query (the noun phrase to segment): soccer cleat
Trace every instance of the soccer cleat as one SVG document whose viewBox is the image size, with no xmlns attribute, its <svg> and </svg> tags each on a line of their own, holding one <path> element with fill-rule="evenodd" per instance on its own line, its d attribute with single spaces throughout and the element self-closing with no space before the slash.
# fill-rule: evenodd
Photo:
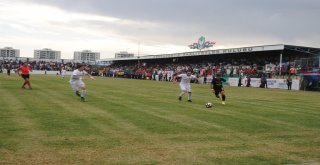
<svg viewBox="0 0 320 165">
<path fill-rule="evenodd" d="M 225 105 L 225 101 L 222 101 L 222 104 Z"/>
<path fill-rule="evenodd" d="M 188 102 L 193 102 L 190 100 L 188 100 Z"/>
<path fill-rule="evenodd" d="M 81 97 L 80 100 L 81 102 L 85 102 L 85 98 L 83 97 Z"/>
<path fill-rule="evenodd" d="M 220 98 L 220 96 L 218 95 L 214 95 L 217 97 L 215 98 Z"/>
<path fill-rule="evenodd" d="M 74 92 L 76 93 L 76 95 L 80 97 L 81 96 L 79 92 L 78 91 Z"/>
<path fill-rule="evenodd" d="M 182 99 L 182 97 L 180 95 L 178 99 L 179 99 L 180 102 Z"/>
</svg>

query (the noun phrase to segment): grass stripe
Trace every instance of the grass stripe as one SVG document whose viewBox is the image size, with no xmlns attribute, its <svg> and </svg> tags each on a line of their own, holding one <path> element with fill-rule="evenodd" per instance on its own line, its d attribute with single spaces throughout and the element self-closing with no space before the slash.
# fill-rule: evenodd
<svg viewBox="0 0 320 165">
<path fill-rule="evenodd" d="M 20 89 L 22 82 L 20 77 L 0 74 L 0 91 L 2 96 L 0 100 L 0 164 L 229 164 L 282 164 L 315 163 L 319 162 L 320 149 L 320 110 L 319 93 L 315 92 L 292 91 L 273 89 L 226 87 L 227 99 L 227 105 L 223 106 L 213 95 L 210 91 L 208 85 L 192 84 L 193 92 L 193 103 L 186 102 L 186 96 L 180 103 L 177 99 L 180 89 L 178 84 L 163 82 L 97 77 L 96 81 L 84 80 L 87 86 L 87 102 L 82 103 L 72 90 L 67 79 L 62 79 L 58 76 L 45 75 L 32 75 L 31 79 L 34 90 L 24 90 Z M 204 104 L 209 101 L 215 104 L 212 109 L 206 109 Z"/>
</svg>

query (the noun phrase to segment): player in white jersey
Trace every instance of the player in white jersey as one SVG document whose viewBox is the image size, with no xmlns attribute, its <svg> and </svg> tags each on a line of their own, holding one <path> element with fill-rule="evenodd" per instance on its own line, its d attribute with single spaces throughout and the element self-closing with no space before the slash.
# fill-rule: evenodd
<svg viewBox="0 0 320 165">
<path fill-rule="evenodd" d="M 197 79 L 197 77 L 196 76 L 191 74 L 191 71 L 188 71 L 187 74 L 180 74 L 176 76 L 181 78 L 180 84 L 181 92 L 178 99 L 181 101 L 182 100 L 182 96 L 186 93 L 188 93 L 188 102 L 192 102 L 191 99 L 192 99 L 191 96 L 192 91 L 191 88 L 190 83 L 191 79 Z M 177 78 L 175 78 L 175 83 L 177 80 Z"/>
<path fill-rule="evenodd" d="M 64 65 L 61 69 L 61 76 L 63 80 L 66 74 L 66 71 Z"/>
<path fill-rule="evenodd" d="M 86 91 L 85 84 L 82 80 L 82 77 L 85 75 L 89 76 L 93 81 L 95 79 L 89 74 L 85 71 L 85 66 L 83 66 L 79 64 L 78 66 L 77 64 L 77 69 L 73 71 L 73 72 L 70 78 L 70 83 L 77 96 L 78 96 L 82 99 L 79 99 L 84 102 L 85 101 Z M 79 87 L 81 90 L 81 95 L 79 92 Z"/>
</svg>

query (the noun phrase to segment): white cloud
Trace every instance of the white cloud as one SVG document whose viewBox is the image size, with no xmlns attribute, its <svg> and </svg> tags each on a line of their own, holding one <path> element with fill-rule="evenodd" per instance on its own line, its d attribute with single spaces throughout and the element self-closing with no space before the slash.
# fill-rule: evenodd
<svg viewBox="0 0 320 165">
<path fill-rule="evenodd" d="M 101 58 L 113 57 L 115 52 L 122 51 L 131 48 L 130 51 L 137 54 L 139 50 L 141 54 L 154 54 L 158 52 L 169 52 L 166 48 L 153 47 L 153 45 L 145 46 L 139 38 L 135 38 L 127 34 L 122 34 L 121 29 L 136 27 L 147 28 L 155 28 L 159 25 L 153 22 L 137 22 L 130 20 L 120 19 L 112 17 L 102 16 L 91 14 L 85 14 L 73 12 L 68 12 L 55 7 L 41 5 L 37 5 L 32 3 L 18 2 L 1 4 L 0 13 L 0 31 L 2 35 L 0 45 L 8 46 L 12 46 L 15 48 L 21 49 L 21 56 L 28 56 L 32 55 L 34 49 L 50 48 L 62 51 L 62 58 L 73 58 L 73 51 L 85 50 L 89 49 L 95 51 L 101 51 Z M 138 51 L 138 44 L 139 40 L 142 43 Z M 176 51 L 173 46 L 168 50 L 172 51 Z"/>
</svg>

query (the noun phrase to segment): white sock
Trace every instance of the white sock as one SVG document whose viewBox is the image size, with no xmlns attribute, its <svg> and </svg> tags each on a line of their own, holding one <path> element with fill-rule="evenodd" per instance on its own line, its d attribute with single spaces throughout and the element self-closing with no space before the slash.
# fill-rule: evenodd
<svg viewBox="0 0 320 165">
<path fill-rule="evenodd" d="M 185 93 L 186 92 L 181 92 L 179 96 L 182 97 Z"/>
<path fill-rule="evenodd" d="M 192 99 L 191 94 L 191 92 L 188 92 L 188 100 L 191 100 Z"/>
<path fill-rule="evenodd" d="M 86 95 L 86 90 L 82 90 L 81 95 L 81 97 L 85 97 Z"/>
</svg>

